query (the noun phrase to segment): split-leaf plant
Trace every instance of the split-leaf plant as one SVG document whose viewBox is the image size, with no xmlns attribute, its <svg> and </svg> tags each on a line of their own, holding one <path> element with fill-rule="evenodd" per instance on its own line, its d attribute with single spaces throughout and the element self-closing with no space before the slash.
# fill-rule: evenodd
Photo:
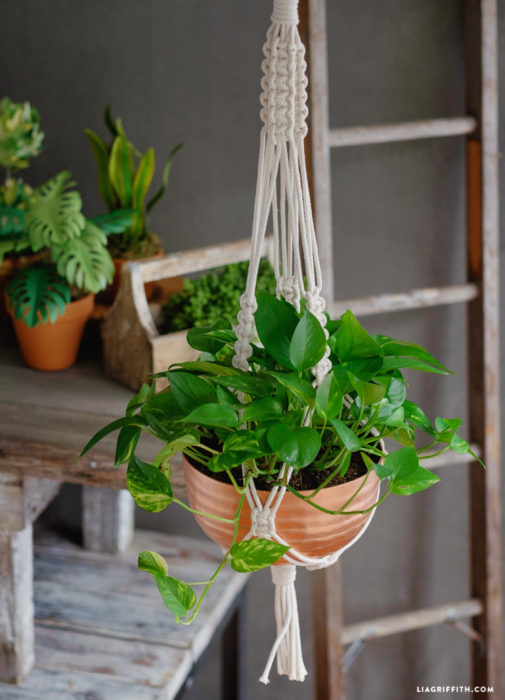
<svg viewBox="0 0 505 700">
<path fill-rule="evenodd" d="M 407 398 L 406 369 L 444 375 L 450 372 L 423 347 L 381 335 L 371 336 L 349 310 L 338 321 L 328 321 L 329 341 L 316 318 L 304 307 L 298 312 L 291 304 L 265 293 L 258 293 L 255 320 L 259 342 L 253 343 L 249 372 L 232 367 L 236 334 L 225 321 L 209 328 L 192 328 L 188 334 L 188 342 L 202 353 L 199 361 L 176 364 L 160 375 L 168 379 L 169 387 L 156 393 L 154 384 L 144 385 L 128 404 L 125 415 L 104 427 L 86 444 L 83 454 L 108 434 L 119 429 L 115 458 L 116 467 L 128 462 L 126 484 L 138 506 L 158 513 L 172 503 L 192 509 L 174 496 L 171 480 L 170 459 L 179 450 L 194 464 L 209 475 L 226 476 L 238 493 L 233 544 L 210 580 L 190 585 L 171 576 L 166 561 L 155 552 L 141 552 L 138 566 L 153 575 L 166 604 L 180 622 L 189 623 L 195 618 L 206 592 L 227 562 L 237 571 L 248 572 L 273 564 L 287 548 L 265 539 L 237 541 L 238 523 L 248 482 L 253 476 L 266 489 L 279 482 L 283 463 L 293 467 L 294 476 L 309 474 L 317 483 L 308 496 L 287 483 L 288 490 L 302 500 L 335 517 L 355 513 L 351 499 L 337 511 L 328 510 L 314 501 L 315 495 L 338 477 L 344 478 L 353 459 L 360 458 L 365 479 L 374 471 L 386 488 L 371 509 L 383 502 L 390 494 L 409 495 L 424 490 L 439 481 L 438 476 L 424 466 L 430 457 L 451 450 L 473 454 L 467 442 L 457 434 L 461 420 L 439 418 L 433 423 L 419 406 Z M 163 445 L 151 464 L 144 461 L 137 454 L 139 438 L 144 431 L 158 438 Z M 329 342 L 332 369 L 316 389 L 311 369 L 323 356 Z M 385 439 L 395 447 L 384 452 Z M 204 586 L 198 598 L 195 589 Z M 208 518 L 222 519 L 209 512 Z"/>
<path fill-rule="evenodd" d="M 113 279 L 114 268 L 107 246 L 107 235 L 123 228 L 125 220 L 131 221 L 131 215 L 124 211 L 88 219 L 82 213 L 82 199 L 67 171 L 63 171 L 31 193 L 24 209 L 11 207 L 8 212 L 0 213 L 0 247 L 0 263 L 5 252 L 28 251 L 38 255 L 33 264 L 18 271 L 10 281 L 7 288 L 7 296 L 15 318 L 24 321 L 30 328 L 41 322 L 54 322 L 72 299 L 88 293 L 98 293 Z"/>
<path fill-rule="evenodd" d="M 109 247 L 113 257 L 121 259 L 126 258 L 142 258 L 156 253 L 159 248 L 159 241 L 149 230 L 148 216 L 153 207 L 163 196 L 167 188 L 173 157 L 183 145 L 178 143 L 171 151 L 164 165 L 161 184 L 155 194 L 146 202 L 146 198 L 155 173 L 155 154 L 152 146 L 143 154 L 136 148 L 126 135 L 121 119 L 113 119 L 108 105 L 104 115 L 105 124 L 110 134 L 110 144 L 88 127 L 84 132 L 91 146 L 96 161 L 99 190 L 109 212 L 114 212 L 119 209 L 133 210 L 134 214 L 129 225 L 124 227 L 121 233 L 110 240 Z"/>
</svg>

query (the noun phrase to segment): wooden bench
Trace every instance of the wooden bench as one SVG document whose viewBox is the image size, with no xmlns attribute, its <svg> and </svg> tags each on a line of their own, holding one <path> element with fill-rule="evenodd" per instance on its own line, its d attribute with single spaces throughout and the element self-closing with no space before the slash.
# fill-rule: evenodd
<svg viewBox="0 0 505 700">
<path fill-rule="evenodd" d="M 0 597 L 0 697 L 4 700 L 33 699 L 70 700 L 89 696 L 97 700 L 172 699 L 181 691 L 199 658 L 215 635 L 224 629 L 227 673 L 222 697 L 240 697 L 239 650 L 241 596 L 247 577 L 228 570 L 209 594 L 209 599 L 193 626 L 174 625 L 150 577 L 136 569 L 136 556 L 141 549 L 152 548 L 166 556 L 175 575 L 190 571 L 191 580 L 205 580 L 218 563 L 221 552 L 208 541 L 133 530 L 133 503 L 125 487 L 125 469 L 113 470 L 114 439 L 108 439 L 82 460 L 77 457 L 88 437 L 108 421 L 121 415 L 132 392 L 105 377 L 97 361 L 88 360 L 62 373 L 41 373 L 24 367 L 16 348 L 0 348 Z M 86 550 L 45 532 L 33 546 L 32 523 L 58 492 L 63 481 L 83 484 L 83 538 Z M 174 488 L 180 497 L 185 492 L 179 466 L 174 464 Z M 142 456 L 148 460 L 156 450 L 154 441 L 145 443 Z"/>
</svg>

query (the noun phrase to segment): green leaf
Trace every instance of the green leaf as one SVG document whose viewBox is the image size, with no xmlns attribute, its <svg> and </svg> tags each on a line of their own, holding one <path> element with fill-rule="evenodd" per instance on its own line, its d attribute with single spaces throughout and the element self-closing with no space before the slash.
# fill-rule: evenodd
<svg viewBox="0 0 505 700">
<path fill-rule="evenodd" d="M 49 247 L 55 244 L 61 245 L 79 238 L 86 224 L 86 220 L 81 211 L 82 202 L 80 194 L 75 190 L 67 191 L 76 184 L 70 180 L 70 172 L 62 171 L 35 191 L 30 200 L 25 219 L 25 225 L 33 251 L 36 252 L 45 247 Z"/>
<path fill-rule="evenodd" d="M 272 565 L 280 559 L 289 549 L 289 547 L 263 538 L 255 538 L 257 539 L 244 540 L 233 545 L 230 551 L 231 557 L 230 565 L 236 572 L 246 573 L 258 570 Z"/>
<path fill-rule="evenodd" d="M 31 329 L 41 321 L 54 323 L 59 315 L 65 314 L 66 306 L 72 300 L 68 283 L 49 266 L 42 267 L 28 267 L 18 272 L 8 285 L 7 292 L 9 299 L 9 306 L 17 320 L 23 320 Z"/>
<path fill-rule="evenodd" d="M 393 407 L 398 407 L 402 406 L 405 400 L 406 394 L 406 387 L 404 382 L 398 379 L 393 377 L 390 381 L 386 392 L 386 396 L 388 400 Z"/>
<path fill-rule="evenodd" d="M 288 374 L 290 373 L 268 372 L 267 374 L 273 377 L 293 395 L 304 404 L 313 409 L 315 402 L 316 391 L 310 382 L 300 377 L 296 373 Z"/>
<path fill-rule="evenodd" d="M 345 370 L 363 381 L 368 381 L 373 378 L 382 370 L 383 362 L 383 357 L 372 357 L 359 360 L 353 360 L 348 362 L 344 362 L 342 366 Z"/>
<path fill-rule="evenodd" d="M 154 150 L 151 146 L 146 152 L 141 159 L 133 181 L 132 192 L 132 207 L 140 211 L 144 210 L 144 201 L 153 178 L 155 167 L 155 159 Z"/>
<path fill-rule="evenodd" d="M 167 563 L 163 557 L 154 551 L 147 550 L 140 553 L 138 559 L 138 568 L 151 574 L 156 582 L 161 595 L 166 605 L 176 617 L 178 619 L 186 614 L 196 604 L 196 596 L 192 588 L 184 582 L 169 576 Z"/>
<path fill-rule="evenodd" d="M 0 237 L 3 241 L 6 236 L 23 233 L 25 226 L 25 210 L 12 206 L 0 206 Z"/>
<path fill-rule="evenodd" d="M 434 436 L 436 435 L 436 431 L 431 422 L 421 408 L 412 402 L 405 400 L 403 406 L 406 420 L 411 423 L 417 428 L 418 427 L 428 434 Z"/>
<path fill-rule="evenodd" d="M 387 478 L 393 481 L 397 478 L 404 478 L 410 474 L 414 473 L 419 466 L 418 454 L 413 446 L 401 448 L 391 453 L 386 456 L 383 464 L 374 464 L 374 469 L 381 480 Z"/>
<path fill-rule="evenodd" d="M 440 481 L 439 477 L 432 472 L 422 467 L 418 466 L 417 468 L 404 476 L 399 476 L 392 481 L 390 485 L 391 492 L 400 495 L 410 495 L 424 490 L 436 483 Z"/>
<path fill-rule="evenodd" d="M 163 171 L 162 179 L 162 183 L 159 189 L 156 193 L 147 204 L 146 207 L 147 212 L 151 211 L 155 204 L 161 199 L 165 192 L 167 187 L 173 159 L 175 155 L 182 147 L 184 143 L 179 143 L 172 149 L 166 162 Z"/>
<path fill-rule="evenodd" d="M 109 434 L 125 426 L 143 426 L 144 422 L 141 416 L 135 415 L 137 416 L 126 416 L 115 420 L 102 428 L 91 438 L 83 449 L 80 455 L 81 457 L 85 454 L 95 445 Z"/>
<path fill-rule="evenodd" d="M 144 383 L 141 387 L 138 393 L 133 396 L 128 403 L 126 411 L 127 416 L 134 414 L 136 410 L 142 407 L 149 399 L 153 397 L 155 390 L 155 383 L 150 384 Z"/>
<path fill-rule="evenodd" d="M 150 512 L 159 512 L 168 506 L 173 501 L 173 491 L 169 478 L 165 472 L 151 464 L 142 461 L 133 455 L 129 462 L 126 481 L 127 487 L 136 503 L 142 508 Z"/>
<path fill-rule="evenodd" d="M 295 329 L 291 340 L 289 354 L 290 363 L 300 372 L 315 366 L 322 358 L 326 350 L 327 345 L 325 335 L 320 323 L 314 315 L 305 310 L 303 315 Z"/>
<path fill-rule="evenodd" d="M 114 265 L 111 257 L 106 247 L 107 239 L 104 233 L 96 226 L 88 221 L 80 237 L 73 240 L 71 245 L 53 245 L 51 249 L 51 257 L 57 268 L 59 274 L 67 279 L 68 283 L 82 289 L 93 293 L 97 293 L 105 288 L 112 280 L 114 276 Z"/>
<path fill-rule="evenodd" d="M 232 389 L 243 392 L 251 396 L 265 396 L 271 393 L 273 386 L 263 379 L 250 375 L 245 374 L 238 376 L 214 376 L 209 377 L 212 382 L 223 386 L 229 389 Z"/>
<path fill-rule="evenodd" d="M 242 421 L 265 421 L 279 418 L 282 414 L 282 406 L 276 399 L 268 397 L 270 398 L 259 399 L 254 401 L 247 405 L 243 411 L 242 416 Z"/>
<path fill-rule="evenodd" d="M 385 357 L 382 368 L 383 371 L 387 372 L 398 369 L 411 369 L 425 372 L 445 375 L 450 373 L 449 370 L 442 369 L 434 366 L 420 359 L 405 357 Z"/>
<path fill-rule="evenodd" d="M 184 449 L 193 445 L 199 444 L 200 440 L 200 437 L 197 431 L 191 432 L 185 430 L 183 434 L 176 435 L 156 456 L 153 461 L 154 466 L 156 467 L 165 465 L 170 458 L 175 454 L 184 450 Z"/>
<path fill-rule="evenodd" d="M 334 336 L 335 340 L 335 347 L 339 360 L 343 362 L 354 360 L 359 360 L 378 356 L 382 356 L 383 352 L 380 346 L 368 333 L 358 321 L 351 311 L 347 310 L 341 318 L 341 324 Z"/>
<path fill-rule="evenodd" d="M 240 370 L 234 368 L 226 365 L 224 365 L 209 361 L 190 361 L 186 362 L 178 363 L 170 366 L 180 368 L 189 372 L 194 372 L 206 374 L 214 374 L 220 376 L 238 376 L 241 374 Z"/>
<path fill-rule="evenodd" d="M 92 217 L 88 220 L 102 231 L 105 235 L 125 232 L 133 223 L 135 213 L 133 210 L 123 209 L 116 209 L 116 210 L 103 214 Z"/>
<path fill-rule="evenodd" d="M 132 204 L 132 190 L 134 165 L 131 145 L 124 136 L 119 135 L 114 140 L 111 149 L 108 165 L 108 176 L 113 189 L 123 208 L 131 208 Z"/>
<path fill-rule="evenodd" d="M 269 354 L 276 359 L 278 363 L 287 368 L 295 369 L 290 357 L 291 349 L 291 342 L 295 329 L 298 325 L 299 319 L 294 308 L 284 300 L 278 300 L 274 296 L 258 291 L 257 297 L 258 307 L 255 313 L 255 322 L 258 335 L 263 345 Z"/>
<path fill-rule="evenodd" d="M 215 390 L 212 385 L 205 380 L 187 372 L 171 371 L 166 373 L 174 397 L 184 413 L 188 413 L 195 408 L 203 404 L 215 402 L 217 397 Z"/>
<path fill-rule="evenodd" d="M 187 612 L 193 608 L 196 602 L 196 595 L 192 588 L 186 583 L 178 579 L 168 576 L 163 576 L 158 574 L 154 576 L 163 600 L 168 609 L 174 614 L 176 621 L 187 614 Z"/>
<path fill-rule="evenodd" d="M 212 331 L 223 329 L 223 326 L 227 327 L 227 323 L 224 319 L 211 326 L 207 327 L 194 327 L 189 329 L 187 335 L 187 341 L 190 346 L 202 352 L 208 352 L 214 354 L 216 354 L 225 344 L 223 340 L 217 339 L 212 335 Z M 234 333 L 232 342 L 235 342 L 236 338 Z"/>
<path fill-rule="evenodd" d="M 107 128 L 110 132 L 113 137 L 117 136 L 118 134 L 117 126 L 112 117 L 111 109 L 110 105 L 107 105 L 104 112 L 104 121 Z"/>
<path fill-rule="evenodd" d="M 145 571 L 154 575 L 166 575 L 168 572 L 168 567 L 164 558 L 156 552 L 147 550 L 145 550 L 138 555 L 138 568 L 143 571 Z"/>
<path fill-rule="evenodd" d="M 321 447 L 321 439 L 319 434 L 315 429 L 308 427 L 302 427 L 290 426 L 284 422 L 280 422 L 273 425 L 268 429 L 267 438 L 269 444 L 275 454 L 285 463 L 296 468 L 302 468 L 313 462 L 317 455 Z"/>
<path fill-rule="evenodd" d="M 360 399 L 363 405 L 367 406 L 378 402 L 386 396 L 386 387 L 380 384 L 364 382 L 350 375 L 349 374 L 349 379 L 353 387 L 357 392 Z"/>
<path fill-rule="evenodd" d="M 387 336 L 377 335 L 373 337 L 381 346 L 385 356 L 408 357 L 415 357 L 433 365 L 444 371 L 444 373 L 452 373 L 423 347 L 416 344 L 404 341 L 395 340 Z"/>
<path fill-rule="evenodd" d="M 340 413 L 343 399 L 343 395 L 339 390 L 337 382 L 333 373 L 329 373 L 324 379 L 317 389 L 316 392 L 315 407 L 320 416 L 327 419 L 334 417 Z"/>
<path fill-rule="evenodd" d="M 192 423 L 200 425 L 215 427 L 236 427 L 239 423 L 238 417 L 235 410 L 228 406 L 215 403 L 207 403 L 196 408 L 183 419 L 184 422 Z"/>
<path fill-rule="evenodd" d="M 117 467 L 121 464 L 128 462 L 134 451 L 139 439 L 141 432 L 141 428 L 138 426 L 127 425 L 122 427 L 119 432 L 116 445 L 116 449 L 114 463 L 114 467 Z"/>
<path fill-rule="evenodd" d="M 146 422 L 158 435 L 162 439 L 168 440 L 172 439 L 172 432 L 176 427 L 179 420 L 183 417 L 184 413 L 170 390 L 165 390 L 154 396 L 147 401 L 142 409 L 141 414 Z"/>
<path fill-rule="evenodd" d="M 84 132 L 90 144 L 96 161 L 98 185 L 101 195 L 107 207 L 112 211 L 116 206 L 117 202 L 116 197 L 109 180 L 108 168 L 109 158 L 109 148 L 102 138 L 90 129 L 84 129 Z"/>
<path fill-rule="evenodd" d="M 358 436 L 347 426 L 340 420 L 336 418 L 330 418 L 330 421 L 345 448 L 351 452 L 358 452 L 361 448 L 361 442 Z"/>
</svg>

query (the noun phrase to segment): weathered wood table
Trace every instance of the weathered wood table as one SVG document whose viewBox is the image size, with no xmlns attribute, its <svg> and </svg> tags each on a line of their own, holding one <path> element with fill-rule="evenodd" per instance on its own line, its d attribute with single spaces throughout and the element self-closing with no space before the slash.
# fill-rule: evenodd
<svg viewBox="0 0 505 700">
<path fill-rule="evenodd" d="M 228 570 L 211 589 L 208 602 L 193 625 L 186 627 L 173 624 L 150 577 L 136 569 L 136 556 L 140 550 L 151 547 L 167 557 L 174 575 L 189 575 L 194 580 L 205 580 L 215 568 L 221 554 L 210 543 L 188 538 L 138 531 L 133 542 L 133 503 L 125 486 L 125 468 L 113 470 L 114 439 L 105 441 L 83 459 L 77 458 L 84 443 L 100 426 L 121 415 L 132 392 L 104 377 L 98 361 L 85 361 L 64 372 L 44 373 L 25 368 L 16 349 L 0 347 L 0 694 L 1 700 L 47 698 L 62 700 L 91 697 L 95 700 L 169 700 L 178 694 L 207 645 L 220 629 L 224 629 L 227 673 L 223 697 L 239 698 L 239 604 L 246 577 Z M 83 538 L 86 550 L 45 533 L 35 545 L 35 568 L 32 523 L 57 493 L 63 481 L 83 484 Z M 183 489 L 181 473 L 174 467 L 174 487 L 180 496 Z M 148 458 L 154 453 L 154 444 L 145 444 L 143 457 Z"/>
</svg>

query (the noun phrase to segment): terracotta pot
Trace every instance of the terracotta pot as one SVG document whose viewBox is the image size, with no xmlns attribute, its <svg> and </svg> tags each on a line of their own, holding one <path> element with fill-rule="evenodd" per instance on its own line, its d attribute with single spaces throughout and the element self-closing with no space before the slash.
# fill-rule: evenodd
<svg viewBox="0 0 505 700">
<path fill-rule="evenodd" d="M 316 557 L 323 557 L 345 546 L 361 531 L 373 513 L 350 515 L 329 515 L 320 511 L 287 491 L 276 515 L 276 532 L 295 549 L 305 556 Z M 184 457 L 184 472 L 189 504 L 194 509 L 215 514 L 228 519 L 234 518 L 239 502 L 239 497 L 233 486 L 211 478 L 196 469 Z M 324 488 L 313 498 L 314 502 L 330 510 L 338 510 L 353 495 L 365 479 L 364 476 L 338 486 Z M 198 523 L 207 536 L 222 547 L 229 550 L 233 537 L 233 525 L 202 516 L 196 515 Z M 364 486 L 347 510 L 363 510 L 374 504 L 378 498 L 379 480 L 375 472 L 371 472 Z M 245 499 L 239 523 L 238 539 L 243 538 L 249 532 L 251 524 L 251 511 L 248 503 Z M 258 491 L 259 498 L 264 504 L 270 491 Z M 304 495 L 309 495 L 312 491 L 300 491 Z"/>
<path fill-rule="evenodd" d="M 113 258 L 115 273 L 113 281 L 105 290 L 105 294 L 112 300 L 114 300 L 119 290 L 123 265 L 127 262 L 133 262 L 133 260 L 125 259 L 119 259 Z M 155 286 L 156 282 L 148 282 L 144 284 L 147 301 L 151 300 L 154 294 Z M 143 261 L 162 257 L 163 253 L 161 248 L 152 256 L 140 259 Z"/>
<path fill-rule="evenodd" d="M 31 328 L 23 321 L 15 319 L 10 308 L 7 309 L 12 318 L 17 338 L 25 361 L 27 365 L 36 369 L 51 371 L 65 369 L 73 365 L 76 359 L 85 324 L 92 312 L 94 303 L 94 294 L 89 295 L 70 303 L 66 307 L 64 314 L 58 317 L 55 323 L 49 322 L 45 323 L 41 322 L 36 326 Z"/>
</svg>

